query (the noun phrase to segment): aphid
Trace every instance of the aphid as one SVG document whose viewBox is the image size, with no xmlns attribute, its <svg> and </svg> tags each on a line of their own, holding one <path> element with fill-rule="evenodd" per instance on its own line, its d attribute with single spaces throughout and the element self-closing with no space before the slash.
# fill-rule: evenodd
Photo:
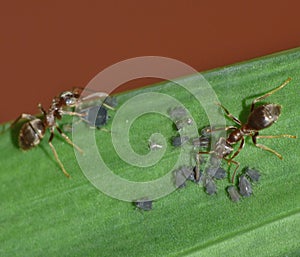
<svg viewBox="0 0 300 257">
<path fill-rule="evenodd" d="M 251 196 L 252 192 L 253 192 L 252 189 L 251 184 L 248 179 L 247 179 L 245 175 L 241 175 L 239 179 L 239 191 L 242 196 L 247 197 Z"/>
<path fill-rule="evenodd" d="M 192 143 L 194 147 L 201 148 L 208 148 L 208 147 L 210 144 L 210 138 L 203 136 L 198 137 L 200 138 L 196 138 L 192 140 Z"/>
<path fill-rule="evenodd" d="M 114 108 L 117 107 L 118 103 L 117 99 L 115 98 L 117 97 L 114 97 L 107 95 L 104 101 L 103 102 L 104 105 L 111 107 L 111 108 L 108 109 Z"/>
<path fill-rule="evenodd" d="M 217 170 L 217 168 L 213 167 L 207 167 L 205 170 L 205 172 L 208 176 L 213 177 L 214 177 L 215 174 Z"/>
<path fill-rule="evenodd" d="M 211 166 L 214 167 L 219 167 L 221 163 L 221 159 L 219 158 L 218 158 L 214 153 L 210 155 L 209 161 Z"/>
<path fill-rule="evenodd" d="M 173 137 L 172 140 L 172 145 L 176 147 L 182 146 L 183 144 L 189 141 L 189 137 L 187 136 L 181 136 L 183 137 L 179 136 L 175 136 L 177 137 Z"/>
<path fill-rule="evenodd" d="M 101 92 L 95 92 L 91 94 L 81 98 L 83 99 L 77 104 L 76 108 L 76 112 L 80 114 L 81 116 L 80 115 L 81 120 L 88 124 L 90 127 L 95 128 L 100 128 L 106 124 L 109 118 L 107 111 L 107 109 L 109 109 L 113 110 L 117 106 L 117 102 L 115 98 L 113 97 L 108 96 L 107 93 Z"/>
<path fill-rule="evenodd" d="M 193 170 L 191 168 L 184 166 L 174 172 L 175 178 L 175 185 L 178 189 L 179 188 L 185 187 L 186 183 L 185 185 L 186 180 L 190 180 L 190 179 L 193 174 Z"/>
<path fill-rule="evenodd" d="M 182 130 L 186 125 L 191 125 L 193 124 L 193 120 L 190 118 L 184 118 L 186 119 L 176 120 L 175 123 L 176 127 L 178 131 Z"/>
<path fill-rule="evenodd" d="M 39 103 L 38 107 L 44 116 L 41 119 L 29 114 L 23 114 L 18 117 L 11 125 L 12 128 L 20 119 L 25 119 L 29 120 L 21 127 L 19 134 L 19 144 L 20 148 L 24 150 L 28 150 L 38 145 L 41 141 L 44 136 L 47 129 L 51 130 L 50 131 L 50 137 L 48 141 L 49 144 L 57 162 L 60 166 L 64 174 L 68 177 L 70 176 L 65 169 L 62 163 L 59 158 L 57 153 L 52 143 L 53 138 L 55 129 L 56 129 L 66 141 L 68 143 L 74 147 L 80 152 L 84 152 L 70 140 L 68 136 L 63 133 L 56 122 L 57 119 L 61 119 L 63 115 L 70 115 L 81 116 L 81 114 L 74 112 L 64 110 L 64 108 L 69 107 L 75 107 L 78 103 L 80 94 L 77 88 L 72 91 L 68 91 L 61 93 L 59 97 L 54 98 L 47 113 Z"/>
<path fill-rule="evenodd" d="M 245 173 L 252 181 L 256 182 L 259 181 L 260 177 L 260 173 L 257 170 L 251 169 L 248 167 L 245 169 Z"/>
<path fill-rule="evenodd" d="M 156 150 L 164 148 L 163 147 L 163 146 L 151 140 L 149 140 L 149 144 L 148 145 L 151 151 L 152 150 Z"/>
<path fill-rule="evenodd" d="M 205 169 L 206 174 L 211 177 L 217 179 L 224 179 L 226 176 L 226 172 L 223 168 L 219 167 L 214 167 L 210 166 Z"/>
<path fill-rule="evenodd" d="M 232 178 L 232 182 L 234 182 L 235 173 L 239 167 L 240 163 L 233 160 L 240 152 L 243 149 L 245 141 L 243 137 L 248 136 L 252 137 L 254 145 L 262 149 L 270 152 L 274 154 L 279 158 L 282 159 L 282 157 L 278 152 L 263 145 L 257 143 L 257 138 L 279 138 L 283 137 L 290 138 L 296 138 L 296 136 L 289 135 L 285 134 L 281 135 L 265 136 L 259 136 L 259 131 L 266 128 L 271 126 L 275 122 L 277 121 L 281 112 L 281 106 L 276 104 L 264 104 L 255 108 L 255 104 L 265 99 L 269 96 L 280 90 L 284 87 L 289 83 L 291 79 L 289 77 L 283 84 L 267 93 L 253 100 L 247 122 L 244 124 L 237 118 L 232 115 L 225 107 L 220 104 L 218 104 L 224 111 L 227 117 L 228 117 L 241 127 L 231 126 L 225 128 L 215 129 L 213 131 L 221 130 L 232 131 L 226 138 L 220 137 L 215 146 L 214 151 L 204 152 L 198 152 L 201 154 L 207 154 L 214 153 L 217 157 L 217 158 L 226 160 L 228 164 L 234 163 L 236 166 Z M 233 153 L 234 150 L 232 146 L 239 142 L 241 142 L 237 151 Z M 231 157 L 227 157 L 231 154 Z"/>
<path fill-rule="evenodd" d="M 217 170 L 216 170 L 214 175 L 213 178 L 218 179 L 224 179 L 226 176 L 226 170 L 221 167 L 218 167 Z"/>
<path fill-rule="evenodd" d="M 230 197 L 233 202 L 238 202 L 240 200 L 240 196 L 237 190 L 234 186 L 229 186 L 227 189 L 227 191 Z"/>
<path fill-rule="evenodd" d="M 87 108 L 80 111 L 79 113 L 82 114 L 81 120 L 88 124 L 90 126 L 94 128 L 100 128 L 106 124 L 108 120 L 109 117 L 107 113 L 107 109 L 103 106 L 94 106 Z"/>
<path fill-rule="evenodd" d="M 174 121 L 176 128 L 178 131 L 182 130 L 185 126 L 194 124 L 193 123 L 193 119 L 189 117 L 187 117 L 187 112 L 185 108 L 178 106 L 180 107 L 175 107 L 169 110 L 169 115 Z"/>
<path fill-rule="evenodd" d="M 204 186 L 206 190 L 206 193 L 210 195 L 216 194 L 217 193 L 217 189 L 216 185 L 214 181 L 211 177 L 207 176 L 206 178 L 205 176 L 205 181 Z"/>
<path fill-rule="evenodd" d="M 148 211 L 152 210 L 152 205 L 153 201 L 152 200 L 144 199 L 140 199 L 142 200 L 138 200 L 134 202 L 135 206 L 140 209 L 144 211 Z"/>
<path fill-rule="evenodd" d="M 180 107 L 175 107 L 169 110 L 169 112 L 168 112 L 170 117 L 176 120 L 182 119 L 183 118 L 187 116 L 187 112 L 185 108 L 178 106 Z"/>
</svg>

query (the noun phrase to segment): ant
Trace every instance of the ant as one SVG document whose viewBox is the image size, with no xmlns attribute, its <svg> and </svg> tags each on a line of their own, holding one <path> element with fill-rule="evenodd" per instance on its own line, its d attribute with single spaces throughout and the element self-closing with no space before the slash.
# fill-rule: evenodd
<svg viewBox="0 0 300 257">
<path fill-rule="evenodd" d="M 10 125 L 11 129 L 19 120 L 24 119 L 29 120 L 23 124 L 20 130 L 18 140 L 20 148 L 24 150 L 28 150 L 36 146 L 40 143 L 43 138 L 45 134 L 48 127 L 50 131 L 50 136 L 48 142 L 56 160 L 63 172 L 66 177 L 70 177 L 69 173 L 65 169 L 62 163 L 59 158 L 57 153 L 52 143 L 53 138 L 55 129 L 59 132 L 64 139 L 81 153 L 83 153 L 82 149 L 81 149 L 71 141 L 67 135 L 60 129 L 56 121 L 61 119 L 63 115 L 68 115 L 77 116 L 81 118 L 85 116 L 85 113 L 81 113 L 68 111 L 63 108 L 70 108 L 78 106 L 84 100 L 90 97 L 79 99 L 82 89 L 80 88 L 76 88 L 71 91 L 66 91 L 62 93 L 57 97 L 56 96 L 53 100 L 47 113 L 40 103 L 38 106 L 39 109 L 43 115 L 43 118 L 38 118 L 32 115 L 23 113 Z M 103 96 L 103 94 L 97 93 Z"/>
<path fill-rule="evenodd" d="M 233 160 L 240 152 L 243 148 L 245 143 L 244 136 L 251 136 L 253 142 L 255 146 L 272 153 L 276 155 L 280 160 L 282 157 L 279 153 L 272 149 L 266 146 L 257 143 L 257 138 L 279 138 L 283 137 L 290 138 L 296 138 L 296 136 L 283 134 L 284 135 L 271 135 L 267 136 L 263 135 L 259 136 L 259 131 L 266 128 L 270 127 L 273 123 L 277 121 L 281 112 L 281 106 L 277 104 L 264 104 L 255 108 L 255 104 L 265 99 L 276 92 L 280 90 L 288 84 L 292 80 L 289 78 L 284 82 L 280 86 L 257 98 L 253 100 L 247 122 L 244 124 L 237 118 L 230 113 L 225 107 L 218 103 L 216 104 L 221 107 L 225 113 L 227 117 L 234 121 L 234 122 L 241 127 L 229 126 L 224 128 L 216 129 L 207 129 L 207 132 L 211 132 L 219 130 L 226 130 L 224 131 L 233 130 L 227 137 L 228 138 L 220 137 L 215 146 L 214 150 L 207 152 L 199 152 L 199 154 L 214 154 L 217 158 L 226 160 L 228 164 L 234 163 L 236 167 L 232 177 L 232 183 L 234 183 L 234 178 L 237 170 L 238 170 L 240 163 Z M 234 151 L 233 145 L 239 142 L 241 142 L 238 149 L 230 158 L 226 158 Z"/>
</svg>

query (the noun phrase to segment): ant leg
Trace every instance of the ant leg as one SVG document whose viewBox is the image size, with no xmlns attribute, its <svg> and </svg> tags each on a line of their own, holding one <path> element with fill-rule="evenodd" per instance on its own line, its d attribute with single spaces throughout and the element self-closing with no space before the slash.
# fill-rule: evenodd
<svg viewBox="0 0 300 257">
<path fill-rule="evenodd" d="M 99 99 L 104 98 L 104 99 L 107 98 L 109 95 L 107 93 L 101 92 L 96 92 L 94 93 L 93 93 L 89 95 L 82 98 L 82 101 L 85 101 L 92 98 L 101 98 Z M 102 105 L 107 108 L 114 111 L 116 109 L 111 106 L 103 102 L 106 100 L 102 101 L 101 105 Z"/>
<path fill-rule="evenodd" d="M 291 78 L 288 78 L 287 80 L 283 82 L 280 86 L 270 91 L 262 96 L 259 97 L 253 100 L 251 107 L 251 110 L 250 111 L 252 112 L 254 108 L 255 103 L 259 102 L 259 101 L 263 100 L 269 96 L 280 90 L 288 84 L 291 80 Z"/>
<path fill-rule="evenodd" d="M 232 160 L 225 159 L 228 163 L 229 166 L 232 162 L 233 163 L 237 166 L 236 167 L 232 176 L 232 177 L 231 181 L 233 185 L 234 183 L 234 181 L 236 173 L 240 165 L 240 163 L 236 161 Z"/>
<path fill-rule="evenodd" d="M 39 110 L 42 112 L 45 117 L 47 114 L 45 110 L 42 106 L 40 102 L 38 105 Z"/>
<path fill-rule="evenodd" d="M 36 117 L 32 115 L 23 113 L 23 114 L 20 115 L 10 126 L 11 129 L 19 120 L 24 119 L 28 120 L 32 120 L 36 119 Z"/>
<path fill-rule="evenodd" d="M 276 155 L 279 159 L 283 159 L 282 155 L 277 152 L 274 150 L 264 145 L 260 144 L 255 144 L 255 146 L 267 151 L 268 151 Z"/>
<path fill-rule="evenodd" d="M 224 106 L 219 103 L 216 104 L 221 107 L 224 111 L 227 117 L 234 121 L 236 123 L 241 126 L 242 125 L 241 121 L 230 113 Z"/>
<path fill-rule="evenodd" d="M 63 115 L 65 115 L 75 116 L 82 117 L 86 115 L 84 113 L 80 113 L 68 111 L 63 111 L 59 112 Z"/>
<path fill-rule="evenodd" d="M 244 138 L 242 138 L 241 141 L 240 145 L 238 149 L 228 161 L 230 163 L 232 160 L 234 158 L 238 155 L 243 148 L 245 144 Z"/>
<path fill-rule="evenodd" d="M 281 135 L 264 135 L 256 136 L 256 138 L 297 138 L 297 136 L 285 134 Z"/>
<path fill-rule="evenodd" d="M 105 103 L 102 103 L 103 106 L 113 111 L 115 111 L 115 108 L 114 108 L 109 105 Z"/>
<path fill-rule="evenodd" d="M 232 178 L 232 183 L 234 183 L 234 179 L 236 174 L 237 169 L 238 170 L 240 163 L 233 160 L 233 158 L 235 158 L 240 152 L 243 148 L 245 144 L 245 141 L 243 137 L 240 144 L 240 145 L 237 151 L 235 152 L 231 158 L 227 159 L 224 158 L 224 160 L 226 160 L 229 166 L 232 162 L 233 163 L 236 165 L 236 169 L 234 171 Z"/>
<path fill-rule="evenodd" d="M 223 130 L 227 131 L 229 130 L 233 130 L 238 129 L 234 126 L 227 126 L 229 127 L 221 128 L 211 128 L 213 129 L 207 128 L 206 128 L 201 131 L 205 131 L 205 133 L 211 133 L 219 131 L 223 131 Z"/>
<path fill-rule="evenodd" d="M 198 152 L 198 155 L 205 154 L 211 154 L 215 152 L 213 151 L 200 152 L 202 151 Z"/>
<path fill-rule="evenodd" d="M 276 155 L 279 159 L 283 159 L 282 155 L 280 154 L 276 151 L 264 145 L 260 144 L 259 145 L 256 141 L 256 137 L 257 138 L 262 136 L 258 136 L 258 133 L 252 136 L 252 140 L 255 146 L 267 151 L 268 151 Z"/>
<path fill-rule="evenodd" d="M 196 156 L 196 163 L 195 174 L 194 174 L 196 182 L 197 181 L 199 181 L 200 175 L 200 168 L 199 170 L 200 162 L 201 162 L 200 159 L 200 153 L 197 153 Z"/>
<path fill-rule="evenodd" d="M 68 143 L 78 150 L 80 153 L 83 153 L 83 150 L 73 143 L 66 134 L 63 133 L 61 129 L 57 126 L 56 127 L 56 128 L 61 135 L 67 142 Z"/>
<path fill-rule="evenodd" d="M 52 140 L 54 136 L 54 134 L 53 130 L 51 130 L 51 134 L 49 139 L 48 142 L 54 155 L 57 162 L 61 168 L 65 176 L 69 178 L 70 176 L 68 172 L 66 171 L 62 163 L 59 158 L 57 153 L 52 143 Z"/>
</svg>

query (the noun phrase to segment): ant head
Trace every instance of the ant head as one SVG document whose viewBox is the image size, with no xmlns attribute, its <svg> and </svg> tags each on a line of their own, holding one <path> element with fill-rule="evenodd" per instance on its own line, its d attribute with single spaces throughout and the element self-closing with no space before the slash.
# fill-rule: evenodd
<svg viewBox="0 0 300 257">
<path fill-rule="evenodd" d="M 72 107 L 76 105 L 78 103 L 78 99 L 80 95 L 79 92 L 75 91 L 74 92 L 70 91 L 66 91 L 66 92 L 61 93 L 59 97 L 60 99 L 60 101 L 64 102 L 65 105 L 68 106 Z"/>
</svg>

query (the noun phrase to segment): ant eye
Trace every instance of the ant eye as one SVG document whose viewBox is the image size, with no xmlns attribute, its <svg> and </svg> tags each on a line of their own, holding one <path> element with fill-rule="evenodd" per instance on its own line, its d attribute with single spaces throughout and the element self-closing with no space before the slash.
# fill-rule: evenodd
<svg viewBox="0 0 300 257">
<path fill-rule="evenodd" d="M 70 98 L 66 99 L 66 105 L 70 106 L 68 105 L 74 105 L 75 103 L 75 99 L 73 98 Z"/>
</svg>

